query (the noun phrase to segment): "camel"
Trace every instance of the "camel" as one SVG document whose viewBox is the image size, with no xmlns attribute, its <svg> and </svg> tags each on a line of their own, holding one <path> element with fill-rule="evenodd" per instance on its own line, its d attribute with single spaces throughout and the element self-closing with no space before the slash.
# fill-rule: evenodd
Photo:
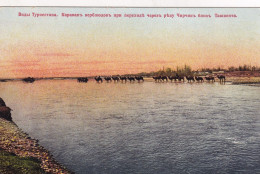
<svg viewBox="0 0 260 174">
<path fill-rule="evenodd" d="M 225 76 L 223 75 L 217 75 L 217 77 L 220 81 L 221 82 L 225 82 Z"/>
<path fill-rule="evenodd" d="M 144 81 L 143 77 L 141 76 L 135 76 L 135 78 L 138 82 L 143 81 Z"/>
<path fill-rule="evenodd" d="M 164 83 L 164 80 L 168 81 L 168 80 L 167 76 L 161 76 L 161 79 Z"/>
<path fill-rule="evenodd" d="M 186 78 L 188 81 L 189 82 L 193 81 L 194 82 L 195 81 L 193 76 L 186 76 Z"/>
<path fill-rule="evenodd" d="M 204 81 L 202 77 L 199 77 L 195 76 L 195 80 L 199 82 L 203 82 Z"/>
<path fill-rule="evenodd" d="M 152 78 L 156 81 L 154 82 L 160 81 L 161 77 L 162 76 L 155 76 Z"/>
<path fill-rule="evenodd" d="M 210 82 L 210 81 L 214 82 L 213 81 L 215 82 L 215 78 L 212 76 L 208 76 L 210 77 L 205 77 L 206 80 Z"/>
<path fill-rule="evenodd" d="M 115 76 L 111 78 L 115 81 L 113 82 L 118 82 L 120 80 L 119 77 Z"/>
<path fill-rule="evenodd" d="M 175 81 L 179 78 L 176 76 L 168 76 L 168 79 L 171 80 L 171 83 L 173 79 Z"/>
<path fill-rule="evenodd" d="M 105 77 L 104 80 L 105 78 L 106 82 L 111 82 L 112 81 L 111 77 Z"/>
<path fill-rule="evenodd" d="M 184 76 L 179 76 L 177 72 L 175 78 L 179 80 L 177 81 L 182 81 L 183 79 L 183 83 L 185 81 Z"/>
<path fill-rule="evenodd" d="M 103 81 L 101 77 L 99 76 L 97 77 L 95 77 L 95 79 L 98 83 L 101 82 L 102 84 Z"/>
<path fill-rule="evenodd" d="M 120 79 L 123 83 L 124 80 L 126 82 L 127 81 L 127 77 L 121 77 L 120 75 Z"/>
<path fill-rule="evenodd" d="M 184 83 L 184 76 L 178 76 L 178 81 L 182 81 L 182 79 Z"/>
<path fill-rule="evenodd" d="M 164 80 L 168 81 L 168 80 L 167 76 L 156 76 L 152 78 L 157 82 L 160 81 L 164 81 Z"/>
<path fill-rule="evenodd" d="M 129 77 L 127 78 L 130 82 L 135 81 L 135 78 L 133 77 Z"/>
<path fill-rule="evenodd" d="M 168 78 L 172 83 L 172 80 L 174 80 L 173 76 L 168 76 Z"/>
<path fill-rule="evenodd" d="M 78 80 L 76 81 L 80 82 L 84 82 L 87 83 L 88 82 L 88 78 L 86 77 L 87 78 L 81 77 L 76 79 Z"/>
</svg>

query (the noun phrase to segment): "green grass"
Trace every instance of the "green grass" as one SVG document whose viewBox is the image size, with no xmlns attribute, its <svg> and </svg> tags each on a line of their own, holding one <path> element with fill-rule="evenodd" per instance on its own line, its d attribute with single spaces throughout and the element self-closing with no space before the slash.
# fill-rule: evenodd
<svg viewBox="0 0 260 174">
<path fill-rule="evenodd" d="M 40 162 L 39 160 L 35 158 L 25 157 L 21 157 L 17 156 L 14 154 L 4 151 L 5 150 L 0 149 L 0 173 L 3 174 L 44 174 L 45 172 L 40 167 Z"/>
</svg>

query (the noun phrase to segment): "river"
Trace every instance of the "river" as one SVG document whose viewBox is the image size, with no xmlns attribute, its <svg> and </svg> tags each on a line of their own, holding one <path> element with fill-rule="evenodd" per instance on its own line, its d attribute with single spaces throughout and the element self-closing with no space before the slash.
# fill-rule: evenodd
<svg viewBox="0 0 260 174">
<path fill-rule="evenodd" d="M 59 162 L 77 174 L 92 173 L 102 174 L 107 173 L 119 174 L 138 173 L 142 174 L 158 173 L 162 174 L 175 173 L 194 173 L 198 174 L 217 173 L 260 173 L 260 109 L 260 88 L 255 86 L 249 86 L 214 83 L 157 83 L 153 82 L 133 83 L 106 83 L 99 84 L 93 81 L 86 83 L 79 83 L 75 80 L 41 80 L 30 84 L 19 81 L 0 83 L 0 95 L 9 107 L 13 108 L 12 115 L 13 119 L 18 126 L 32 137 L 38 139 L 40 144 L 50 151 Z"/>
</svg>

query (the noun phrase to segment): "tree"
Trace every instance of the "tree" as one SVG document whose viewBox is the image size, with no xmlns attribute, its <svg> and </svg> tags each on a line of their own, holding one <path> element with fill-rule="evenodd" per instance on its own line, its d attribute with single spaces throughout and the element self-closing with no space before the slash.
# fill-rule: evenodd
<svg viewBox="0 0 260 174">
<path fill-rule="evenodd" d="M 172 69 L 170 68 L 166 68 L 165 72 L 167 76 L 170 76 L 172 72 Z"/>
</svg>

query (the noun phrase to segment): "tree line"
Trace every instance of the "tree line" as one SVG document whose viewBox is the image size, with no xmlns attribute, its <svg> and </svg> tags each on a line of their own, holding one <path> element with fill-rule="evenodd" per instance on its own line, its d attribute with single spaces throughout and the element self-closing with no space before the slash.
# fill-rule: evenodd
<svg viewBox="0 0 260 174">
<path fill-rule="evenodd" d="M 240 65 L 237 67 L 233 66 L 226 68 L 216 67 L 218 68 L 202 68 L 195 71 L 196 70 L 192 70 L 192 69 L 189 65 L 179 66 L 175 67 L 177 68 L 171 68 L 169 67 L 161 69 L 157 71 L 147 72 L 142 72 L 134 75 L 142 76 L 148 76 L 146 77 L 156 76 L 171 76 L 176 74 L 177 73 L 179 75 L 195 75 L 199 73 L 209 73 L 221 71 L 227 72 L 242 71 L 260 71 L 260 67 L 256 66 L 246 65 L 246 64 L 244 65 Z M 128 75 L 132 75 L 134 74 L 126 74 L 126 76 Z"/>
</svg>

